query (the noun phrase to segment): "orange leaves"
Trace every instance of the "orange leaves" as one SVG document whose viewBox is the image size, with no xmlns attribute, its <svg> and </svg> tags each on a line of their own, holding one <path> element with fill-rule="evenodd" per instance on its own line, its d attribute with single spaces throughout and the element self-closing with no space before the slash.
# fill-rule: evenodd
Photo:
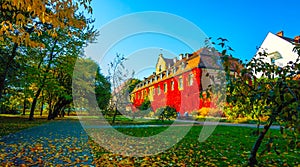
<svg viewBox="0 0 300 167">
<path fill-rule="evenodd" d="M 52 26 L 52 29 L 60 28 L 61 29 L 69 28 L 73 27 L 81 30 L 86 27 L 86 23 L 79 19 L 75 18 L 75 14 L 80 7 L 80 6 L 84 6 L 88 13 L 93 11 L 90 5 L 90 1 L 83 1 L 79 7 L 78 3 L 71 0 L 66 1 L 62 0 L 51 0 L 52 3 L 47 4 L 47 7 L 43 0 L 11 0 L 4 0 L 0 7 L 1 11 L 0 16 L 3 18 L 7 18 L 7 20 L 3 20 L 1 24 L 0 35 L 0 41 L 4 41 L 7 37 L 19 45 L 23 45 L 31 47 L 44 47 L 44 45 L 32 40 L 31 33 L 36 33 L 39 37 L 41 34 L 41 28 L 36 25 L 41 23 L 45 24 L 46 23 Z M 58 34 L 54 33 L 50 35 L 54 38 L 56 38 Z M 28 27 L 34 26 L 32 30 L 28 31 Z M 1 16 L 10 16 L 8 17 L 3 17 Z"/>
</svg>

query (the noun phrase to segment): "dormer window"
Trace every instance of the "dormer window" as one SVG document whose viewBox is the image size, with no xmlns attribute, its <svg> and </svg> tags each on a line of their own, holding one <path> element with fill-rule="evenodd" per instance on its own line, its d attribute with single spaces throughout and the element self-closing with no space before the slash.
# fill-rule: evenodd
<svg viewBox="0 0 300 167">
<path fill-rule="evenodd" d="M 185 67 L 185 63 L 183 61 L 181 64 L 181 68 L 183 71 Z"/>
<path fill-rule="evenodd" d="M 271 58 L 271 64 L 275 64 L 275 59 L 273 58 Z"/>
<path fill-rule="evenodd" d="M 270 60 L 272 64 L 275 64 L 275 61 L 279 59 L 282 59 L 282 55 L 277 51 L 269 54 Z"/>
<path fill-rule="evenodd" d="M 161 72 L 160 77 L 161 80 L 163 76 L 163 75 Z"/>
</svg>

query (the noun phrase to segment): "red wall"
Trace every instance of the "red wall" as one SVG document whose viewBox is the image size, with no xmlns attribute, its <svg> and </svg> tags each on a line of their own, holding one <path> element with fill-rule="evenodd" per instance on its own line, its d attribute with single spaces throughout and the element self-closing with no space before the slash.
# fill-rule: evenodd
<svg viewBox="0 0 300 167">
<path fill-rule="evenodd" d="M 151 105 L 152 108 L 155 112 L 159 108 L 167 106 L 170 106 L 175 108 L 177 112 L 184 114 L 186 111 L 190 113 L 194 111 L 198 110 L 203 107 L 210 107 L 210 102 L 205 102 L 199 97 L 201 89 L 201 84 L 202 70 L 199 68 L 195 68 L 191 70 L 193 71 L 189 71 L 176 76 L 165 80 L 161 80 L 160 82 L 153 84 L 155 91 Z M 134 107 L 139 107 L 143 103 L 144 99 L 142 96 L 138 97 L 138 93 L 146 90 L 148 95 L 149 91 L 149 86 L 139 90 L 135 93 L 135 97 L 133 103 Z M 179 77 L 183 77 L 183 89 L 179 91 L 178 87 Z M 193 80 L 193 84 L 188 86 L 188 77 L 192 72 L 194 77 Z M 164 83 L 167 83 L 167 87 L 168 91 L 164 93 Z M 171 90 L 171 83 L 172 79 L 174 82 L 174 90 Z M 161 90 L 159 96 L 157 90 L 159 85 Z"/>
</svg>

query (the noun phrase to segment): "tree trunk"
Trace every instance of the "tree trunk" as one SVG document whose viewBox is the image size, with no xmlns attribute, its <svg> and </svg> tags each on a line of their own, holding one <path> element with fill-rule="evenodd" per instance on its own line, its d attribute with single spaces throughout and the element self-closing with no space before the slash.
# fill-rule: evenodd
<svg viewBox="0 0 300 167">
<path fill-rule="evenodd" d="M 5 67 L 4 72 L 1 74 L 0 79 L 0 99 L 2 98 L 4 89 L 5 87 L 5 82 L 7 75 L 8 72 L 12 62 L 13 61 L 15 57 L 17 52 L 16 53 L 18 46 L 17 42 L 16 44 L 15 42 L 13 48 L 11 55 L 8 58 L 8 60 Z"/>
<path fill-rule="evenodd" d="M 50 96 L 48 104 L 49 104 L 49 107 L 48 118 L 46 119 L 51 120 L 52 118 L 52 104 L 51 100 L 52 102 L 51 96 Z"/>
<path fill-rule="evenodd" d="M 112 123 L 114 124 L 116 120 L 118 109 L 116 109 L 114 114 Z"/>
<path fill-rule="evenodd" d="M 26 97 L 24 98 L 23 109 L 23 115 L 25 115 L 26 107 Z"/>
<path fill-rule="evenodd" d="M 69 104 L 70 103 L 72 102 L 68 100 L 66 100 L 63 98 L 59 98 L 59 100 L 55 103 L 54 108 L 52 114 L 48 117 L 51 119 L 55 119 L 59 115 L 60 117 L 64 117 L 65 113 L 64 112 L 65 106 Z"/>
<path fill-rule="evenodd" d="M 266 134 L 271 126 L 273 122 L 272 118 L 271 120 L 268 124 L 264 126 L 264 128 L 261 132 L 254 145 L 251 151 L 250 156 L 248 161 L 248 165 L 252 167 L 256 165 L 257 165 L 257 160 L 256 158 L 257 152 Z"/>
<path fill-rule="evenodd" d="M 68 114 L 66 115 L 70 116 L 71 108 L 69 106 L 68 110 Z"/>
<path fill-rule="evenodd" d="M 115 121 L 117 114 L 118 110 L 116 106 L 116 108 L 113 116 L 112 124 L 116 123 L 115 122 Z"/>
<path fill-rule="evenodd" d="M 259 148 L 261 144 L 263 139 L 271 126 L 274 120 L 274 118 L 278 115 L 271 115 L 273 116 L 270 121 L 269 124 L 265 125 L 263 130 L 260 134 L 253 147 L 251 151 L 250 156 L 248 160 L 248 165 L 252 167 L 256 165 L 257 163 L 256 155 Z M 277 108 L 275 113 L 279 114 L 285 106 L 287 106 L 292 103 L 297 101 L 297 98 L 293 98 L 293 99 L 289 101 L 284 103 Z M 281 91 L 281 97 L 280 95 L 281 101 L 284 101 L 283 93 Z"/>
<path fill-rule="evenodd" d="M 38 90 L 36 94 L 32 103 L 31 110 L 30 111 L 29 120 L 32 121 L 33 119 L 34 113 L 38 98 L 42 90 L 42 85 Z"/>
<path fill-rule="evenodd" d="M 42 116 L 44 105 L 44 98 L 43 98 L 40 111 L 40 116 Z"/>
</svg>

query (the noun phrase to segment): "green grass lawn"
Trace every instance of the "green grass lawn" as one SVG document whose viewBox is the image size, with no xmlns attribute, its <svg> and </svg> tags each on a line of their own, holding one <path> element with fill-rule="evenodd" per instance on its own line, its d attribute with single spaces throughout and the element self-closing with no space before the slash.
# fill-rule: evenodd
<svg viewBox="0 0 300 167">
<path fill-rule="evenodd" d="M 253 144 L 257 137 L 253 135 L 254 128 L 218 126 L 210 137 L 204 142 L 198 142 L 198 136 L 203 126 L 193 126 L 187 135 L 173 147 L 159 154 L 151 156 L 139 158 L 133 157 L 128 157 L 112 153 L 100 146 L 91 138 L 89 142 L 95 156 L 94 160 L 95 166 L 181 166 L 246 166 L 248 157 Z M 299 166 L 300 162 L 300 147 L 299 138 L 297 143 L 289 142 L 290 136 L 288 136 L 285 140 L 278 130 L 270 130 L 270 131 L 264 140 L 259 151 L 260 154 L 265 148 L 271 136 L 273 139 L 273 146 L 270 151 L 258 156 L 259 166 Z M 43 118 L 36 117 L 34 121 L 28 121 L 28 116 L 16 116 L 0 115 L 0 136 L 2 136 L 45 123 L 50 122 Z M 169 127 L 150 127 L 146 128 L 117 128 L 118 131 L 131 136 L 144 137 L 155 135 L 167 129 Z M 173 121 L 167 121 L 163 122 L 156 120 L 148 120 L 138 119 L 132 120 L 120 117 L 117 120 L 117 124 L 161 124 L 165 125 L 173 123 Z M 184 128 L 179 126 L 178 126 L 178 128 Z M 281 153 L 279 155 L 275 152 Z M 274 149 L 276 145 L 276 151 Z"/>
<path fill-rule="evenodd" d="M 14 133 L 24 129 L 40 125 L 41 124 L 46 123 L 48 122 L 46 118 L 44 117 L 38 117 L 33 121 L 28 121 L 28 116 L 16 115 L 0 114 L 0 137 L 7 135 L 11 133 Z"/>
<path fill-rule="evenodd" d="M 186 136 L 178 143 L 173 147 L 166 151 L 157 155 L 140 158 L 131 158 L 116 154 L 113 154 L 101 147 L 95 142 L 92 139 L 90 142 L 94 152 L 95 157 L 95 163 L 100 166 L 107 166 L 111 165 L 118 166 L 246 166 L 248 157 L 253 144 L 258 136 L 252 135 L 254 128 L 238 127 L 234 127 L 218 126 L 210 137 L 204 142 L 199 142 L 197 139 L 202 127 L 200 126 L 194 126 Z M 258 156 L 259 166 L 298 166 L 300 162 L 299 154 L 300 156 L 299 144 L 297 148 L 291 148 L 286 140 L 284 140 L 278 130 L 271 130 L 260 147 L 259 154 L 265 149 L 270 136 L 272 134 L 274 142 L 270 152 L 266 151 L 263 155 Z M 134 136 L 146 136 L 153 135 L 165 130 L 166 127 L 157 127 L 153 128 L 118 128 L 118 131 Z M 281 153 L 278 156 L 274 149 L 276 145 L 276 151 Z"/>
<path fill-rule="evenodd" d="M 47 116 L 43 116 L 35 115 L 34 120 L 32 121 L 28 121 L 28 115 L 16 115 L 4 114 L 0 114 L 0 137 L 13 133 L 32 127 L 40 125 L 45 123 L 49 123 L 51 121 L 47 120 Z M 77 120 L 75 117 L 66 117 L 64 118 L 57 118 L 54 120 L 50 120 L 53 121 L 64 119 Z"/>
</svg>

